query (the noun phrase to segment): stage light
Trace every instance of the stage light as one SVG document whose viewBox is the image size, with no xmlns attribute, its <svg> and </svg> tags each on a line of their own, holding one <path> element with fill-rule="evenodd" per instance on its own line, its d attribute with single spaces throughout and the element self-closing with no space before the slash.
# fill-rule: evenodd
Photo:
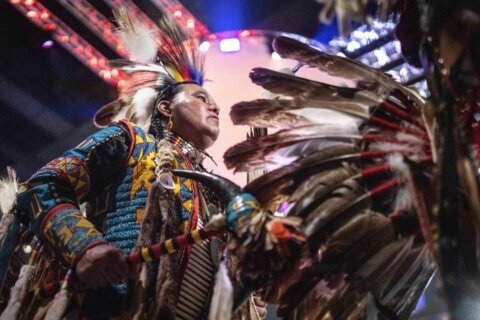
<svg viewBox="0 0 480 320">
<path fill-rule="evenodd" d="M 90 60 L 89 58 L 89 63 L 92 67 L 96 67 L 98 62 L 97 59 L 98 58 L 91 58 Z"/>
<path fill-rule="evenodd" d="M 205 41 L 201 43 L 199 47 L 199 50 L 203 52 L 207 52 L 208 51 L 210 47 L 210 43 L 207 41 Z"/>
<path fill-rule="evenodd" d="M 106 70 L 105 71 L 103 75 L 103 78 L 108 81 L 109 80 L 111 79 L 111 75 L 110 71 Z"/>
<path fill-rule="evenodd" d="M 28 11 L 26 15 L 28 17 L 32 19 L 35 19 L 37 17 L 37 13 L 34 11 Z"/>
<path fill-rule="evenodd" d="M 361 48 L 361 47 L 360 43 L 355 40 L 352 41 L 347 44 L 347 51 L 352 52 L 360 48 Z"/>
<path fill-rule="evenodd" d="M 112 77 L 116 77 L 120 74 L 119 73 L 117 69 L 112 69 L 111 72 Z"/>
<path fill-rule="evenodd" d="M 117 84 L 117 88 L 120 89 L 126 85 L 127 84 L 125 80 L 119 80 Z"/>
<path fill-rule="evenodd" d="M 226 39 L 222 39 L 220 42 L 220 50 L 223 52 L 235 52 L 240 50 L 240 42 L 238 38 L 228 38 Z"/>
<path fill-rule="evenodd" d="M 55 23 L 49 23 L 51 24 L 46 24 L 44 27 L 45 30 L 48 31 L 54 31 L 56 28 L 57 27 Z"/>
<path fill-rule="evenodd" d="M 27 6 L 30 6 L 34 4 L 35 0 L 25 0 L 24 4 Z"/>
<path fill-rule="evenodd" d="M 247 37 L 251 35 L 251 31 L 247 30 L 245 30 L 239 33 L 240 38 L 241 37 Z"/>
<path fill-rule="evenodd" d="M 42 14 L 41 12 L 40 18 L 45 20 L 49 18 L 49 13 L 47 12 L 43 12 Z"/>
<path fill-rule="evenodd" d="M 281 56 L 276 52 L 272 52 L 271 56 L 272 60 L 278 61 L 282 60 Z"/>
<path fill-rule="evenodd" d="M 195 21 L 193 19 L 189 19 L 187 22 L 187 27 L 188 29 L 192 29 L 195 28 Z"/>
<path fill-rule="evenodd" d="M 20 2 L 20 0 L 10 0 L 10 3 L 15 4 L 21 3 Z"/>
<path fill-rule="evenodd" d="M 68 35 L 62 35 L 64 36 L 60 36 L 58 39 L 58 41 L 63 42 L 68 42 L 70 38 Z"/>
<path fill-rule="evenodd" d="M 46 41 L 42 44 L 42 48 L 46 49 L 51 48 L 54 44 L 54 42 L 52 40 L 48 40 Z"/>
<path fill-rule="evenodd" d="M 174 15 L 174 17 L 178 18 L 182 17 L 182 12 L 180 10 L 176 10 L 173 15 Z"/>
</svg>

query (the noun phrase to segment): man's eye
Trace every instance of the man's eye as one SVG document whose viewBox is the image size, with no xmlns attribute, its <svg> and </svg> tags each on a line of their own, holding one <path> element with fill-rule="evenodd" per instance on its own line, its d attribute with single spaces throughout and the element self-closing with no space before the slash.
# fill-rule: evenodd
<svg viewBox="0 0 480 320">
<path fill-rule="evenodd" d="M 198 100 L 199 98 L 202 102 L 206 103 L 207 101 L 206 97 L 204 96 L 198 96 Z"/>
</svg>

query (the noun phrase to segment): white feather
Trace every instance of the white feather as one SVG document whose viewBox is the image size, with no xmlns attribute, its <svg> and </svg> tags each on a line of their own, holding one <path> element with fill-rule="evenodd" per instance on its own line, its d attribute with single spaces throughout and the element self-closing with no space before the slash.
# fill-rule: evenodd
<svg viewBox="0 0 480 320">
<path fill-rule="evenodd" d="M 407 142 L 412 144 L 416 144 L 423 145 L 425 144 L 424 140 L 420 137 L 410 134 L 404 132 L 400 132 L 396 134 L 396 139 L 403 142 Z"/>
<path fill-rule="evenodd" d="M 28 282 L 34 270 L 34 267 L 29 265 L 23 265 L 20 271 L 19 277 L 16 282 L 10 293 L 10 298 L 8 302 L 7 306 L 4 311 L 0 316 L 0 320 L 5 320 L 16 319 L 21 306 L 21 303 L 26 292 L 28 286 Z"/>
<path fill-rule="evenodd" d="M 154 62 L 157 54 L 157 45 L 155 39 L 155 35 L 153 31 L 148 29 L 144 27 L 140 24 L 136 22 L 132 22 L 133 28 L 122 28 L 118 31 L 118 35 L 122 44 L 129 54 L 130 60 L 145 63 Z"/>
<path fill-rule="evenodd" d="M 126 72 L 127 74 L 136 72 L 141 71 L 149 71 L 159 73 L 164 73 L 165 75 L 169 75 L 165 68 L 166 67 L 162 66 L 159 62 L 159 64 L 135 64 L 124 66 L 121 67 L 122 71 Z"/>
<path fill-rule="evenodd" d="M 70 293 L 66 290 L 62 290 L 58 292 L 57 292 L 54 298 L 54 300 L 52 304 L 48 310 L 44 320 L 58 320 L 62 319 L 65 312 L 67 308 L 69 299 L 70 297 Z"/>
<path fill-rule="evenodd" d="M 387 156 L 387 161 L 392 171 L 400 180 L 404 182 L 400 188 L 398 188 L 397 193 L 395 197 L 393 206 L 395 211 L 402 210 L 410 210 L 413 206 L 413 193 L 409 186 L 406 182 L 408 177 L 409 169 L 408 165 L 406 164 L 402 155 L 398 153 Z"/>
<path fill-rule="evenodd" d="M 411 189 L 410 189 L 408 185 L 404 185 L 397 190 L 397 194 L 396 194 L 393 206 L 394 206 L 394 211 L 407 210 L 407 211 L 413 208 L 413 193 Z"/>
<path fill-rule="evenodd" d="M 11 208 L 14 203 L 16 198 L 16 194 L 18 191 L 18 182 L 16 176 L 16 172 L 11 167 L 7 167 L 7 177 L 0 177 L 0 213 L 7 213 Z"/>
<path fill-rule="evenodd" d="M 155 101 L 157 97 L 157 93 L 155 89 L 146 87 L 139 90 L 134 94 L 132 101 L 131 110 L 127 113 L 131 121 L 145 130 L 149 128 L 153 111 Z"/>
<path fill-rule="evenodd" d="M 387 161 L 392 171 L 396 174 L 402 175 L 402 177 L 407 173 L 409 169 L 406 163 L 405 163 L 402 155 L 398 153 L 393 153 L 395 154 L 392 154 L 387 157 Z"/>
<path fill-rule="evenodd" d="M 217 319 L 227 320 L 231 319 L 232 315 L 233 301 L 233 288 L 232 284 L 228 275 L 227 269 L 224 261 L 221 261 L 220 265 L 215 278 L 215 284 L 212 299 L 210 306 L 209 314 L 208 319 L 211 320 L 219 320 Z"/>
<path fill-rule="evenodd" d="M 15 218 L 13 214 L 5 213 L 4 213 L 1 218 L 0 221 L 0 246 L 1 248 L 7 235 L 8 231 L 12 225 L 13 221 L 14 223 Z"/>
</svg>

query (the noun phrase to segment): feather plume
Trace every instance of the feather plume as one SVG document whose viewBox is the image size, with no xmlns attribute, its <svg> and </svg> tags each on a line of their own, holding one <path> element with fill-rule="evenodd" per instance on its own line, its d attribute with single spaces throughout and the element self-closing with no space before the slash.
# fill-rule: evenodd
<svg viewBox="0 0 480 320">
<path fill-rule="evenodd" d="M 270 199 L 274 199 L 276 195 L 282 193 L 291 186 L 297 186 L 310 175 L 333 168 L 332 166 L 324 162 L 330 159 L 342 157 L 344 155 L 355 154 L 355 146 L 350 143 L 338 144 L 333 147 L 329 147 L 321 151 L 311 155 L 307 155 L 296 162 L 291 164 L 269 172 L 245 186 L 244 190 L 254 195 L 263 205 L 267 205 Z M 337 164 L 332 165 L 337 167 Z"/>
<path fill-rule="evenodd" d="M 219 266 L 215 279 L 215 285 L 212 300 L 210 306 L 209 316 L 209 320 L 213 320 L 222 319 L 228 320 L 232 318 L 233 298 L 233 288 L 232 284 L 228 275 L 227 269 L 224 261 L 222 261 Z"/>
<path fill-rule="evenodd" d="M 288 96 L 314 100 L 345 101 L 350 101 L 353 99 L 357 102 L 369 106 L 377 105 L 383 101 L 378 95 L 370 91 L 359 88 L 352 88 L 335 86 L 275 71 L 263 68 L 254 68 L 250 73 L 251 80 L 256 84 L 273 93 Z"/>
<path fill-rule="evenodd" d="M 298 186 L 298 187 L 288 200 L 296 203 L 290 210 L 288 214 L 291 216 L 308 215 L 303 213 L 310 211 L 315 208 L 316 205 L 325 200 L 325 196 L 336 187 L 340 184 L 353 177 L 359 171 L 351 166 L 344 164 L 337 168 L 327 170 L 311 177 Z"/>
<path fill-rule="evenodd" d="M 291 287 L 282 298 L 283 305 L 282 312 L 287 314 L 296 310 L 298 319 L 304 319 L 308 313 L 310 319 L 316 319 L 329 310 L 334 309 L 336 302 L 342 299 L 347 291 L 343 290 L 330 290 L 340 285 L 341 288 L 354 287 L 349 276 L 353 271 L 374 256 L 383 247 L 394 240 L 395 234 L 389 219 L 379 214 L 359 211 L 359 214 L 331 234 L 322 251 L 322 259 L 315 262 L 310 266 L 302 271 L 301 279 L 296 285 Z M 328 298 L 323 304 L 317 302 L 316 297 L 325 295 L 325 290 L 330 291 Z M 338 282 L 339 277 L 344 280 Z M 317 305 L 313 305 L 316 300 Z"/>
<path fill-rule="evenodd" d="M 10 293 L 10 298 L 8 302 L 7 306 L 1 315 L 0 320 L 5 320 L 16 319 L 21 306 L 22 299 L 25 295 L 28 286 L 28 282 L 34 270 L 34 266 L 28 265 L 22 265 L 20 272 L 19 277 L 16 282 Z"/>
<path fill-rule="evenodd" d="M 161 16 L 158 24 L 161 30 L 160 37 L 162 45 L 158 49 L 158 54 L 159 60 L 163 62 L 166 66 L 171 68 L 175 71 L 174 78 L 178 81 L 192 80 L 202 85 L 204 80 L 204 68 L 205 56 L 203 52 L 199 50 L 198 40 L 194 34 L 186 34 L 178 25 L 174 19 L 165 12 L 161 12 Z"/>
<path fill-rule="evenodd" d="M 413 192 L 410 188 L 409 184 L 405 183 L 397 190 L 393 204 L 394 211 L 409 210 L 413 208 Z M 387 161 L 390 167 L 392 172 L 402 181 L 408 181 L 409 168 L 405 162 L 403 156 L 397 153 L 393 153 L 387 157 Z"/>
<path fill-rule="evenodd" d="M 294 38 L 286 36 L 276 37 L 273 43 L 274 49 L 283 58 L 287 58 L 297 60 L 316 68 L 333 76 L 340 77 L 347 80 L 352 80 L 356 81 L 360 87 L 368 87 L 374 90 L 382 99 L 387 97 L 392 90 L 396 89 L 415 100 L 418 98 L 413 96 L 410 90 L 405 89 L 402 85 L 396 82 L 390 77 L 380 71 L 376 70 L 357 61 L 342 57 L 330 55 L 323 52 L 318 49 L 311 46 Z"/>
<path fill-rule="evenodd" d="M 296 99 L 286 100 L 287 99 L 277 100 L 258 99 L 250 102 L 241 102 L 234 105 L 231 110 L 230 115 L 234 124 L 239 125 L 247 125 L 255 127 L 289 127 L 300 126 L 315 123 L 331 124 L 336 123 L 354 122 L 360 119 L 368 119 L 369 115 L 369 108 L 355 101 L 341 102 L 317 100 L 304 100 Z"/>
<path fill-rule="evenodd" d="M 6 213 L 10 210 L 14 203 L 16 198 L 16 194 L 18 191 L 18 182 L 15 171 L 12 167 L 7 167 L 7 177 L 0 177 L 0 213 Z"/>
<path fill-rule="evenodd" d="M 129 58 L 133 61 L 146 63 L 155 62 L 157 51 L 157 47 L 155 35 L 153 31 L 144 27 L 142 24 L 132 21 L 127 12 L 126 8 L 121 8 L 118 10 L 114 10 L 114 16 L 119 26 L 117 33 L 122 44 L 129 54 Z"/>
<path fill-rule="evenodd" d="M 274 134 L 253 139 L 249 139 L 228 149 L 224 155 L 224 159 L 225 163 L 228 168 L 235 168 L 236 171 L 244 171 L 255 167 L 262 166 L 267 163 L 274 165 L 281 163 L 283 159 L 290 157 L 293 158 L 295 151 L 300 151 L 304 156 L 306 147 L 310 147 L 310 153 L 314 150 L 319 151 L 339 142 L 346 142 L 361 138 L 358 134 L 358 129 L 356 125 L 311 125 L 288 130 L 282 130 Z M 290 146 L 290 149 L 284 149 Z M 278 151 L 277 155 L 274 151 Z M 279 157 L 276 160 L 275 156 Z"/>
<path fill-rule="evenodd" d="M 66 290 L 60 290 L 60 291 L 56 293 L 52 304 L 48 310 L 44 319 L 47 320 L 58 320 L 63 319 L 64 314 L 67 308 L 69 299 L 70 299 L 70 293 Z"/>
<path fill-rule="evenodd" d="M 139 90 L 134 94 L 130 108 L 126 114 L 127 119 L 131 121 L 142 128 L 143 130 L 147 131 L 150 125 L 151 119 L 152 113 L 153 115 L 154 104 L 157 97 L 158 93 L 155 89 L 146 87 Z"/>
</svg>

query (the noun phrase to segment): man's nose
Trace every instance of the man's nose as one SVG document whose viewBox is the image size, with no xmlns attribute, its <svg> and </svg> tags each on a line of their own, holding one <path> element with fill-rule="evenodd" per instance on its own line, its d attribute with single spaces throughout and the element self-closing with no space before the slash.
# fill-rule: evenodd
<svg viewBox="0 0 480 320">
<path fill-rule="evenodd" d="M 212 105 L 211 103 L 208 110 L 213 112 L 217 115 L 219 115 L 220 109 L 217 105 L 216 103 L 212 103 Z"/>
</svg>

